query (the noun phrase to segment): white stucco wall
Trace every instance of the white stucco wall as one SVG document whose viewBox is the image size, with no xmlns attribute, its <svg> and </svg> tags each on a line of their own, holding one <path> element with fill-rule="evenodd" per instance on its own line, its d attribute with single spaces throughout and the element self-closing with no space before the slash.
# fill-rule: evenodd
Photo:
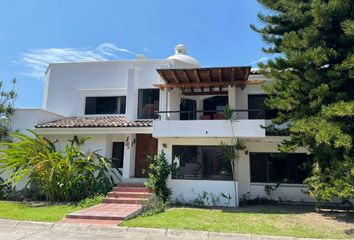
<svg viewBox="0 0 354 240">
<path fill-rule="evenodd" d="M 85 97 L 90 96 L 127 96 L 127 117 L 130 119 L 136 119 L 137 103 L 137 89 L 154 88 L 153 84 L 163 82 L 155 69 L 168 68 L 190 68 L 196 66 L 176 60 L 160 59 L 144 59 L 142 60 L 132 60 L 110 61 L 93 62 L 71 63 L 64 63 L 50 64 L 46 73 L 45 84 L 45 89 L 43 103 L 43 108 L 50 111 L 66 116 L 84 116 Z"/>
<path fill-rule="evenodd" d="M 189 138 L 198 137 L 208 138 L 217 137 L 233 137 L 229 120 L 186 120 L 182 121 L 178 120 L 155 120 L 153 123 L 153 137 L 159 138 L 170 137 L 191 137 Z M 265 125 L 265 120 L 240 120 L 232 123 L 234 134 L 235 132 L 236 137 L 263 138 L 265 137 L 265 129 L 261 127 Z"/>
<path fill-rule="evenodd" d="M 26 129 L 33 129 L 35 125 L 46 122 L 53 121 L 64 117 L 61 115 L 41 109 L 35 108 L 23 108 L 21 109 L 15 109 L 14 113 L 11 118 L 11 122 L 10 129 L 12 131 L 26 132 Z"/>
<path fill-rule="evenodd" d="M 234 185 L 233 181 L 228 181 L 196 180 L 171 179 L 169 181 L 169 186 L 173 192 L 172 201 L 179 201 L 182 203 L 189 204 L 193 205 L 193 201 L 201 196 L 203 196 L 205 191 L 207 198 L 203 199 L 207 205 L 212 206 L 212 205 L 221 206 L 235 206 L 234 189 Z M 229 193 L 232 199 L 229 202 L 226 198 L 222 197 L 222 193 L 229 197 Z M 213 198 L 218 200 L 213 202 Z"/>
<path fill-rule="evenodd" d="M 173 179 L 170 177 L 169 181 L 169 185 L 172 190 L 172 201 L 177 201 L 175 200 L 183 201 L 187 203 L 193 202 L 198 196 L 198 194 L 203 195 L 203 191 L 204 192 L 208 193 L 210 199 L 211 194 L 215 197 L 220 197 L 220 201 L 216 204 L 219 206 L 227 206 L 227 200 L 221 197 L 221 193 L 225 194 L 226 196 L 230 195 L 232 198 L 230 202 L 231 206 L 235 206 L 234 189 L 233 181 L 207 180 L 197 180 Z M 161 138 L 158 145 L 159 152 L 163 150 L 166 154 L 166 158 L 170 164 L 172 161 L 172 145 L 204 145 L 215 146 L 219 145 L 222 141 L 227 143 L 231 140 L 228 138 Z M 165 143 L 166 148 L 162 147 Z M 213 203 L 210 200 L 209 204 Z"/>
<path fill-rule="evenodd" d="M 278 152 L 278 145 L 281 141 L 281 137 L 268 137 L 261 140 L 245 140 L 246 150 L 247 152 L 243 151 L 240 155 L 238 171 L 239 175 L 239 196 L 241 197 L 246 194 L 250 193 L 250 198 L 253 199 L 259 197 L 265 197 L 269 198 L 263 188 L 267 185 L 274 185 L 276 184 L 260 183 L 251 183 L 250 170 L 250 153 L 255 152 L 267 152 L 271 153 Z M 289 201 L 302 202 L 313 202 L 315 201 L 302 191 L 307 189 L 306 185 L 302 184 L 281 184 L 279 188 L 272 193 L 270 197 L 275 200 Z M 304 149 L 299 149 L 295 152 L 302 153 L 308 152 Z"/>
<path fill-rule="evenodd" d="M 266 197 L 269 198 L 265 192 L 264 187 L 270 184 L 262 183 L 250 183 L 250 152 L 278 152 L 277 147 L 281 140 L 280 138 L 271 138 L 269 137 L 262 140 L 248 139 L 243 139 L 246 146 L 245 150 L 240 152 L 240 158 L 238 162 L 237 174 L 238 180 L 237 184 L 238 184 L 237 190 L 239 199 L 247 194 L 250 195 L 250 199 Z M 172 200 L 183 200 L 188 203 L 192 201 L 205 191 L 210 195 L 218 196 L 222 193 L 227 195 L 229 194 L 233 197 L 232 201 L 234 201 L 233 181 L 205 180 L 190 180 L 174 179 L 170 178 L 169 184 L 173 192 Z M 167 159 L 171 164 L 172 160 L 172 145 L 211 145 L 218 146 L 222 141 L 228 143 L 231 138 L 161 138 L 159 141 L 159 151 L 163 150 L 166 154 Z M 302 191 L 307 189 L 305 184 L 282 184 L 278 189 L 271 194 L 271 198 L 275 200 L 301 202 L 313 202 L 315 201 Z M 219 205 L 226 205 L 226 199 L 221 197 Z M 296 152 L 306 152 L 306 149 L 300 149 Z"/>
</svg>

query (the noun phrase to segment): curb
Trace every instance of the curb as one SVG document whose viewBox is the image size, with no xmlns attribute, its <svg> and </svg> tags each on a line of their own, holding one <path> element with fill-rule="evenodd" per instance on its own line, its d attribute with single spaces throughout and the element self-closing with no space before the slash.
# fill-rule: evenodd
<svg viewBox="0 0 354 240">
<path fill-rule="evenodd" d="M 0 219 L 0 224 L 4 224 L 20 228 L 26 228 L 58 231 L 62 230 L 72 232 L 79 232 L 100 233 L 102 234 L 107 233 L 127 235 L 138 235 L 162 237 L 166 237 L 180 239 L 189 239 L 212 240 L 260 240 L 279 240 L 283 239 L 288 240 L 320 240 L 313 238 L 303 238 L 280 236 L 257 235 L 253 234 L 224 233 L 204 231 L 174 229 L 143 228 L 135 227 L 110 227 L 95 225 L 73 224 L 66 224 L 42 222 L 26 221 Z"/>
</svg>

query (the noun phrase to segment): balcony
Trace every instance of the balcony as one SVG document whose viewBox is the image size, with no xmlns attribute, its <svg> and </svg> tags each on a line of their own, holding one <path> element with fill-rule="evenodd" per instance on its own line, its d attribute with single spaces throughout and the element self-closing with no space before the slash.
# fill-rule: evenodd
<svg viewBox="0 0 354 240">
<path fill-rule="evenodd" d="M 222 112 L 218 111 L 162 111 L 156 112 L 157 116 L 157 119 L 153 121 L 153 137 L 158 138 L 182 137 L 193 138 L 209 138 L 211 137 L 226 138 L 232 137 L 233 131 L 236 137 L 245 138 L 261 138 L 265 137 L 265 129 L 261 127 L 266 125 L 265 119 L 260 119 L 263 117 L 262 110 L 255 109 L 253 110 L 234 110 L 236 118 L 236 121 L 232 122 L 223 118 Z M 249 116 L 253 116 L 254 119 L 248 119 Z M 255 117 L 259 116 L 259 120 Z M 232 132 L 231 125 L 233 129 Z"/>
</svg>

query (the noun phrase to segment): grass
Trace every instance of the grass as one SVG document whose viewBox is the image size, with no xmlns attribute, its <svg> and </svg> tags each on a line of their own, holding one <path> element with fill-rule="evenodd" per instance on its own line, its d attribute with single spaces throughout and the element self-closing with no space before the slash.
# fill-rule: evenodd
<svg viewBox="0 0 354 240">
<path fill-rule="evenodd" d="M 349 238 L 354 237 L 349 232 L 354 230 L 354 221 L 353 216 L 349 216 L 343 213 L 338 215 L 317 213 L 308 208 L 289 206 L 252 206 L 248 207 L 242 207 L 234 211 L 186 208 L 172 208 L 163 213 L 148 217 L 138 217 L 122 223 L 121 226 L 138 227 L 188 229 L 193 230 L 200 230 L 220 232 L 248 233 L 264 235 L 290 236 L 299 237 L 322 238 Z"/>
<path fill-rule="evenodd" d="M 34 203 L 18 202 L 14 202 L 0 201 L 0 218 L 8 219 L 21 220 L 35 221 L 50 222 L 56 222 L 62 220 L 66 214 L 82 209 L 80 207 L 75 205 L 69 204 L 56 205 L 52 205 L 40 203 L 38 204 Z"/>
<path fill-rule="evenodd" d="M 52 204 L 45 202 L 18 202 L 4 201 L 0 201 L 0 218 L 6 219 L 21 220 L 33 221 L 50 222 L 55 222 L 59 221 L 64 218 L 67 214 L 95 205 L 102 202 L 103 196 L 100 195 L 92 198 L 88 198 L 83 200 L 77 204 Z"/>
</svg>

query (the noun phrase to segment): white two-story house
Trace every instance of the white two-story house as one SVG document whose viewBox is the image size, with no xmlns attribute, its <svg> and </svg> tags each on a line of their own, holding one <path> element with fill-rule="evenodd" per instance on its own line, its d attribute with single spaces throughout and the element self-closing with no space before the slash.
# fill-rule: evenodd
<svg viewBox="0 0 354 240">
<path fill-rule="evenodd" d="M 17 109 L 12 120 L 12 130 L 34 129 L 51 140 L 62 146 L 75 135 L 92 137 L 84 147 L 88 150 L 100 150 L 101 154 L 109 158 L 114 158 L 112 166 L 122 170 L 122 181 L 146 181 L 148 165 L 148 156 L 164 151 L 169 162 L 177 162 L 179 167 L 177 171 L 168 181 L 173 193 L 173 200 L 189 202 L 206 193 L 210 198 L 210 204 L 225 205 L 229 202 L 221 194 L 232 197 L 231 204 L 238 203 L 241 198 L 271 197 L 276 200 L 304 202 L 314 201 L 302 192 L 307 188 L 302 183 L 308 172 L 301 166 L 309 158 L 304 149 L 295 153 L 281 154 L 278 150 L 278 145 L 285 137 L 282 131 L 267 131 L 263 128 L 272 117 L 273 113 L 264 109 L 263 102 L 266 96 L 261 86 L 272 81 L 252 71 L 250 67 L 201 67 L 197 60 L 188 55 L 184 44 L 175 47 L 175 54 L 165 59 L 147 59 L 141 56 L 134 60 L 69 63 L 54 63 L 49 65 L 46 73 L 43 105 L 41 109 Z M 220 157 L 219 146 L 221 142 L 229 143 L 234 135 L 245 143 L 246 149 L 241 152 L 236 171 L 238 199 L 234 199 L 234 188 L 229 163 Z M 222 113 L 226 105 L 235 111 L 237 119 L 233 124 L 233 132 L 229 121 L 224 119 Z M 265 193 L 264 186 L 282 182 L 279 188 L 269 196 Z"/>
</svg>

